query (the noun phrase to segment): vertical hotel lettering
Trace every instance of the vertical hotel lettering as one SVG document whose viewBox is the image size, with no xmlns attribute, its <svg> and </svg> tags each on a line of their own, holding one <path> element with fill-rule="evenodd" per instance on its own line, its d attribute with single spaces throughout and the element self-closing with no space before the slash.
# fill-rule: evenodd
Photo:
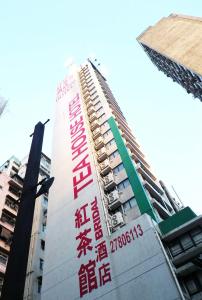
<svg viewBox="0 0 202 300">
<path fill-rule="evenodd" d="M 76 230 L 75 240 L 77 241 L 76 258 L 80 260 L 81 264 L 78 270 L 78 278 L 80 297 L 82 297 L 96 289 L 105 285 L 106 283 L 111 282 L 111 270 L 109 260 L 107 245 L 104 236 L 101 222 L 96 190 L 96 188 L 94 197 L 90 192 L 91 196 L 89 197 L 81 193 L 81 192 L 90 187 L 93 182 L 93 178 L 91 162 L 89 155 L 89 150 L 87 140 L 86 132 L 79 93 L 75 93 L 75 94 L 69 103 L 69 115 L 70 127 L 69 125 L 71 144 L 71 158 L 73 165 L 72 171 L 73 183 L 73 199 L 75 200 L 74 227 Z M 80 203 L 79 198 L 82 199 L 82 203 Z M 86 198 L 85 203 L 83 200 Z"/>
<path fill-rule="evenodd" d="M 90 184 L 93 182 L 91 165 L 89 159 L 89 153 L 87 153 L 88 148 L 86 138 L 84 123 L 82 114 L 80 101 L 79 94 L 76 94 L 74 98 L 70 101 L 69 106 L 70 131 L 71 140 L 72 162 L 79 157 L 79 162 L 75 165 L 72 171 L 73 175 L 73 183 L 74 199 L 77 199 L 80 192 Z"/>
</svg>

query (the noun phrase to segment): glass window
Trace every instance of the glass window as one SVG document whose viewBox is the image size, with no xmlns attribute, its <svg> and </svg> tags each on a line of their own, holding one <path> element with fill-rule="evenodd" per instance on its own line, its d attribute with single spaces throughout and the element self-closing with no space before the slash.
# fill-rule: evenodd
<svg viewBox="0 0 202 300">
<path fill-rule="evenodd" d="M 197 285 L 197 280 L 196 282 L 195 278 L 190 278 L 186 280 L 186 284 L 185 282 L 187 288 L 190 295 L 197 294 L 195 293 L 199 292 L 199 289 Z"/>
<path fill-rule="evenodd" d="M 115 140 L 116 139 L 112 139 L 106 144 L 106 148 L 109 149 L 112 145 L 116 143 Z"/>
<path fill-rule="evenodd" d="M 129 202 L 128 201 L 124 203 L 123 206 L 124 212 L 126 212 L 131 209 Z"/>
<path fill-rule="evenodd" d="M 45 241 L 43 240 L 41 240 L 41 249 L 44 250 L 45 250 Z"/>
<path fill-rule="evenodd" d="M 38 284 L 38 293 L 41 293 L 42 283 L 42 276 L 40 276 L 37 278 Z"/>
<path fill-rule="evenodd" d="M 125 180 L 118 184 L 117 187 L 119 191 L 121 191 L 127 188 L 130 184 L 128 179 L 125 179 Z"/>
<path fill-rule="evenodd" d="M 177 241 L 175 241 L 171 243 L 169 248 L 170 248 L 171 253 L 174 258 L 176 256 L 183 252 L 183 250 L 179 242 Z"/>
<path fill-rule="evenodd" d="M 96 111 L 99 115 L 99 113 L 103 113 L 104 111 L 103 107 L 101 107 Z"/>
<path fill-rule="evenodd" d="M 197 246 L 199 243 L 202 243 L 202 231 L 200 227 L 196 228 L 191 231 L 190 232 L 191 236 L 194 241 L 194 242 Z"/>
<path fill-rule="evenodd" d="M 131 208 L 135 207 L 137 204 L 135 197 L 134 197 L 129 200 Z"/>
<path fill-rule="evenodd" d="M 119 155 L 119 153 L 117 149 L 116 151 L 115 151 L 111 154 L 109 156 L 109 160 L 111 160 Z"/>
<path fill-rule="evenodd" d="M 111 134 L 111 129 L 107 130 L 103 135 L 103 138 L 105 138 L 109 135 Z"/>
<path fill-rule="evenodd" d="M 96 95 L 94 97 L 93 96 L 91 100 L 94 101 L 100 96 Z"/>
<path fill-rule="evenodd" d="M 106 122 L 103 123 L 100 127 L 101 130 L 106 128 L 108 124 L 107 120 Z"/>
<path fill-rule="evenodd" d="M 130 199 L 123 204 L 123 208 L 125 212 L 131 209 L 137 205 L 137 203 L 135 197 L 134 197 Z"/>
<path fill-rule="evenodd" d="M 105 113 L 103 113 L 98 119 L 98 121 L 101 121 L 105 115 Z"/>
<path fill-rule="evenodd" d="M 96 111 L 97 107 L 99 107 L 101 103 L 101 101 L 98 101 L 94 106 L 94 107 Z"/>
<path fill-rule="evenodd" d="M 123 163 L 120 164 L 116 167 L 113 169 L 113 174 L 116 175 L 117 174 L 124 169 Z"/>
<path fill-rule="evenodd" d="M 181 235 L 180 240 L 181 244 L 184 250 L 186 250 L 192 248 L 194 246 L 192 241 L 189 235 L 190 234 L 186 234 L 182 236 Z"/>
<path fill-rule="evenodd" d="M 40 260 L 39 264 L 40 270 L 44 270 L 43 269 L 44 260 L 40 258 Z"/>
</svg>

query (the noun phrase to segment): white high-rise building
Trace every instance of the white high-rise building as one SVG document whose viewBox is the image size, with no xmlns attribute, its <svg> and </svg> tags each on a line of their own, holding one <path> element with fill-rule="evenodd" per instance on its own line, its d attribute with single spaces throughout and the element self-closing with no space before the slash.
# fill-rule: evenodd
<svg viewBox="0 0 202 300">
<path fill-rule="evenodd" d="M 202 238 L 202 218 L 195 215 L 189 207 L 183 208 L 169 193 L 163 182 L 159 181 L 153 173 L 136 139 L 132 133 L 104 77 L 90 60 L 80 67 L 72 66 L 70 75 L 58 86 L 56 102 L 56 114 L 53 139 L 52 166 L 52 174 L 55 178 L 54 184 L 49 195 L 45 260 L 42 290 L 42 300 L 91 299 L 125 299 L 129 300 L 140 299 L 148 300 L 159 299 L 202 299 L 193 297 L 201 297 L 201 285 L 195 285 L 196 281 L 201 283 L 200 258 Z"/>
</svg>

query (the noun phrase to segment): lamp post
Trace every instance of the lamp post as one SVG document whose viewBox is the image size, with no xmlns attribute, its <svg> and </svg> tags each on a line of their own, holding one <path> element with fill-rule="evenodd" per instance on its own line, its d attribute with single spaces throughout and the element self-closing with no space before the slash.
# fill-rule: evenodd
<svg viewBox="0 0 202 300">
<path fill-rule="evenodd" d="M 49 120 L 48 120 L 43 124 L 40 122 L 35 125 L 34 133 L 30 136 L 33 136 L 32 142 L 28 159 L 28 162 L 21 195 L 18 213 L 15 226 L 10 252 L 3 285 L 1 297 L 2 300 L 23 300 L 24 288 L 26 276 L 27 264 L 29 251 L 30 241 L 35 204 L 35 198 L 42 194 L 44 190 L 42 187 L 42 193 L 37 193 L 36 195 L 37 189 L 41 155 L 43 140 L 44 131 L 45 125 Z M 50 183 L 48 187 L 50 187 Z M 42 185 L 43 188 L 43 182 Z"/>
</svg>

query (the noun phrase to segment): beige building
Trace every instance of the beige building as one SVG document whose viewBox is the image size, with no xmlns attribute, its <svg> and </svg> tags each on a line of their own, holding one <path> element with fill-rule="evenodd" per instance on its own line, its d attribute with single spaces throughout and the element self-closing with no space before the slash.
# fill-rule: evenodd
<svg viewBox="0 0 202 300">
<path fill-rule="evenodd" d="M 202 101 L 202 22 L 202 18 L 181 15 L 175 14 L 171 14 L 170 16 L 163 18 L 153 26 L 148 27 L 137 39 L 140 44 L 141 44 L 153 63 L 156 65 L 159 70 L 164 72 L 169 77 L 186 89 L 188 93 L 192 93 L 194 97 L 198 98 Z"/>
</svg>

